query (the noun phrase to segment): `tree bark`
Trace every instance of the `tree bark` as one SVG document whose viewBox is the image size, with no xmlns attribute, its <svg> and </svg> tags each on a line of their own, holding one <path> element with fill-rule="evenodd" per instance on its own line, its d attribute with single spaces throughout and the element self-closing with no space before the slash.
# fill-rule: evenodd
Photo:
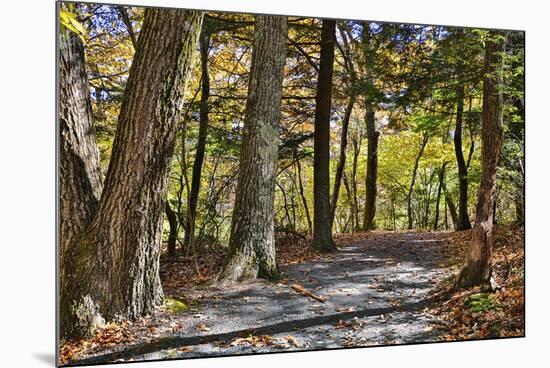
<svg viewBox="0 0 550 368">
<path fill-rule="evenodd" d="M 459 274 L 455 285 L 457 289 L 479 285 L 490 286 L 491 272 L 491 258 L 493 242 L 492 232 L 493 228 L 493 217 L 496 187 L 496 175 L 503 139 L 503 97 L 500 87 L 503 64 L 502 54 L 504 50 L 505 40 L 499 32 L 491 32 L 485 46 L 484 78 L 483 85 L 482 142 L 481 153 L 482 169 L 476 213 L 476 217 L 472 234 L 472 245 L 464 266 Z"/>
<path fill-rule="evenodd" d="M 367 171 L 365 181 L 365 204 L 363 220 L 363 230 L 367 231 L 375 229 L 374 219 L 376 210 L 377 180 L 378 158 L 378 139 L 380 133 L 376 130 L 375 121 L 375 113 L 370 102 L 365 102 L 366 108 L 365 119 L 367 130 L 367 139 L 368 145 L 367 150 Z"/>
<path fill-rule="evenodd" d="M 254 36 L 254 42 L 243 133 L 243 140 L 240 157 L 240 169 L 236 193 L 229 244 L 230 252 L 225 265 L 216 282 L 222 284 L 259 277 L 271 279 L 277 278 L 279 274 L 275 259 L 274 218 L 274 199 L 278 154 L 280 113 L 286 51 L 287 25 L 287 17 L 273 16 L 256 16 Z"/>
<path fill-rule="evenodd" d="M 425 148 L 428 142 L 429 137 L 428 135 L 424 135 L 418 154 L 416 158 L 412 174 L 411 185 L 410 185 L 407 197 L 407 206 L 408 224 L 408 228 L 410 231 L 413 227 L 412 204 L 412 196 L 415 184 L 417 172 L 420 160 L 423 154 Z"/>
<path fill-rule="evenodd" d="M 91 224 L 78 239 L 71 244 L 73 258 L 76 266 L 70 270 L 69 286 L 62 291 L 61 310 L 61 323 L 67 336 L 89 336 L 93 330 L 89 323 L 82 323 L 84 315 L 100 315 L 108 319 L 121 318 L 134 319 L 149 312 L 162 303 L 163 296 L 159 274 L 159 260 L 169 167 L 174 146 L 175 136 L 185 89 L 185 84 L 203 17 L 202 12 L 151 8 L 146 10 L 135 56 L 130 71 L 113 146 L 111 159 L 99 205 Z"/>
<path fill-rule="evenodd" d="M 201 174 L 205 155 L 207 133 L 209 120 L 208 113 L 209 115 L 208 100 L 210 93 L 210 85 L 208 67 L 208 52 L 210 41 L 210 36 L 209 32 L 203 24 L 203 28 L 200 39 L 201 73 L 202 73 L 201 84 L 201 93 L 199 117 L 199 128 L 198 139 L 196 149 L 196 153 L 192 171 L 191 188 L 188 204 L 189 204 L 186 228 L 184 239 L 184 248 L 189 249 L 194 246 L 191 242 L 195 239 L 194 235 L 195 231 L 196 217 L 196 213 L 200 189 Z"/>
<path fill-rule="evenodd" d="M 60 218 L 60 242 L 59 246 L 61 303 L 67 303 L 68 295 L 64 292 L 70 289 L 72 280 L 71 273 L 78 267 L 77 260 L 73 255 L 77 249 L 73 249 L 75 239 L 90 223 L 98 205 L 102 190 L 102 182 L 99 155 L 96 139 L 88 82 L 85 66 L 83 43 L 78 36 L 69 30 L 65 30 L 59 36 L 59 174 L 60 196 L 59 208 Z M 88 322 L 94 328 L 102 322 L 100 317 L 94 314 L 88 317 Z M 61 335 L 65 336 L 71 328 L 62 318 L 61 329 Z"/>
<path fill-rule="evenodd" d="M 464 98 L 464 85 L 460 84 L 457 88 L 457 108 L 454 141 L 455 154 L 457 162 L 459 181 L 459 200 L 458 219 L 457 230 L 466 230 L 471 228 L 471 226 L 468 214 L 468 175 L 467 168 L 462 149 L 463 110 Z"/>
<path fill-rule="evenodd" d="M 315 118 L 314 151 L 314 225 L 313 240 L 311 245 L 314 250 L 331 251 L 337 249 L 332 237 L 330 202 L 330 124 L 334 54 L 336 40 L 335 33 L 335 20 L 322 20 L 320 62 L 317 85 Z"/>
<path fill-rule="evenodd" d="M 334 218 L 338 200 L 341 183 L 346 161 L 346 152 L 348 140 L 347 136 L 351 114 L 356 100 L 356 93 L 352 91 L 347 104 L 342 122 L 342 126 L 339 157 L 336 170 L 330 205 L 331 227 L 334 222 Z"/>
</svg>

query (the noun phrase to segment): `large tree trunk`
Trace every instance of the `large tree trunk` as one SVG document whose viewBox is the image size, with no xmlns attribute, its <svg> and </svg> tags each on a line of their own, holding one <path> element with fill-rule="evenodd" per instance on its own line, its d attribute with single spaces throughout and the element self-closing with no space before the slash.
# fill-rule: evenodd
<svg viewBox="0 0 550 368">
<path fill-rule="evenodd" d="M 330 204 L 331 216 L 331 227 L 334 222 L 334 218 L 338 200 L 341 183 L 346 161 L 346 153 L 348 138 L 347 138 L 350 119 L 353 108 L 356 98 L 356 93 L 352 91 L 347 104 L 342 122 L 342 126 L 339 157 L 337 165 Z"/>
<path fill-rule="evenodd" d="M 121 318 L 136 318 L 151 311 L 162 302 L 163 295 L 159 275 L 159 259 L 167 185 L 167 180 L 187 75 L 202 23 L 202 13 L 194 11 L 151 9 L 146 10 L 135 56 L 130 71 L 112 150 L 112 155 L 99 206 L 91 224 L 77 240 L 71 243 L 71 256 L 75 261 L 75 267 L 71 269 L 67 287 L 62 291 L 61 310 L 61 322 L 65 336 L 85 336 L 90 334 L 93 326 L 82 321 L 90 316 L 102 315 L 108 319 Z"/>
<path fill-rule="evenodd" d="M 274 218 L 274 195 L 278 155 L 280 112 L 286 51 L 287 23 L 286 17 L 274 16 L 256 16 L 253 51 L 240 159 L 240 167 L 229 243 L 230 253 L 226 263 L 217 280 L 220 284 L 259 277 L 264 278 L 275 278 L 279 275 L 275 259 Z"/>
<path fill-rule="evenodd" d="M 498 32 L 490 32 L 490 38 L 486 41 L 485 52 L 483 92 L 482 133 L 482 145 L 481 152 L 482 168 L 475 222 L 473 230 L 471 250 L 467 257 L 466 262 L 458 276 L 455 286 L 457 288 L 469 287 L 479 285 L 490 286 L 491 272 L 491 257 L 493 241 L 492 233 L 493 227 L 493 217 L 496 187 L 496 174 L 503 138 L 503 99 L 500 85 L 503 62 L 502 55 L 505 43 L 503 37 Z"/>
<path fill-rule="evenodd" d="M 201 70 L 202 74 L 201 83 L 201 93 L 199 117 L 199 131 L 195 158 L 192 171 L 191 189 L 188 204 L 188 210 L 184 241 L 184 246 L 187 250 L 193 248 L 196 219 L 196 213 L 200 188 L 201 175 L 202 171 L 202 167 L 205 155 L 206 142 L 209 119 L 208 116 L 208 100 L 210 93 L 210 85 L 208 69 L 208 52 L 210 41 L 210 35 L 204 24 L 200 39 Z"/>
<path fill-rule="evenodd" d="M 68 295 L 64 292 L 70 289 L 72 272 L 78 267 L 77 260 L 73 255 L 76 249 L 72 249 L 73 241 L 90 223 L 97 208 L 102 189 L 102 183 L 100 167 L 99 152 L 97 145 L 87 76 L 85 68 L 84 50 L 80 37 L 67 29 L 59 35 L 59 126 L 60 142 L 59 146 L 60 224 L 60 276 L 61 302 L 66 303 Z M 102 321 L 96 316 L 90 316 L 89 323 L 94 327 Z M 67 331 L 68 327 L 62 319 L 61 328 L 62 337 Z"/>
<path fill-rule="evenodd" d="M 367 129 L 367 139 L 368 143 L 367 152 L 367 169 L 365 183 L 365 203 L 363 221 L 363 230 L 368 231 L 374 229 L 375 225 L 374 220 L 376 209 L 377 181 L 378 157 L 378 139 L 380 133 L 376 130 L 375 119 L 375 113 L 372 107 L 372 104 L 367 101 L 365 104 L 366 106 L 365 120 Z"/>
<path fill-rule="evenodd" d="M 457 88 L 457 108 L 455 129 L 454 136 L 454 142 L 455 154 L 457 162 L 459 181 L 459 198 L 458 219 L 457 230 L 466 230 L 471 228 L 468 213 L 468 175 L 467 168 L 462 149 L 463 110 L 464 100 L 464 85 L 460 84 Z"/>
<path fill-rule="evenodd" d="M 423 154 L 425 148 L 428 142 L 429 136 L 424 134 L 422 141 L 419 151 L 417 155 L 413 169 L 411 182 L 408 193 L 407 198 L 407 206 L 408 224 L 408 228 L 410 231 L 413 227 L 412 201 L 412 199 L 418 168 L 420 160 Z"/>
<path fill-rule="evenodd" d="M 314 152 L 314 229 L 313 240 L 311 244 L 312 248 L 325 251 L 331 251 L 337 249 L 332 237 L 330 206 L 330 116 L 332 100 L 332 88 L 334 52 L 336 40 L 335 33 L 335 20 L 322 20 L 320 63 L 317 87 L 315 117 Z"/>
</svg>

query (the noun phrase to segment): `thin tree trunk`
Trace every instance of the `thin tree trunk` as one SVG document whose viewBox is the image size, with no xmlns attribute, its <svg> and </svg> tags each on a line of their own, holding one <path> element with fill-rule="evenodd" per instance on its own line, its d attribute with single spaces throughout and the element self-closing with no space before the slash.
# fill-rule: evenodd
<svg viewBox="0 0 550 368">
<path fill-rule="evenodd" d="M 354 135 L 352 140 L 353 150 L 353 160 L 352 165 L 351 186 L 353 194 L 353 204 L 354 210 L 353 214 L 354 220 L 354 231 L 359 230 L 359 205 L 357 183 L 357 171 L 358 159 L 360 152 L 360 147 L 361 143 Z"/>
<path fill-rule="evenodd" d="M 434 225 L 434 230 L 438 230 L 439 216 L 439 210 L 441 194 L 444 183 L 445 173 L 447 162 L 446 160 L 442 165 L 442 166 L 439 172 L 439 183 L 436 200 L 435 214 Z"/>
<path fill-rule="evenodd" d="M 137 48 L 137 38 L 134 31 L 132 24 L 125 6 L 118 6 L 117 8 L 121 17 L 122 20 L 127 29 L 129 35 L 133 46 L 135 51 Z"/>
<path fill-rule="evenodd" d="M 203 27 L 199 42 L 200 46 L 201 66 L 201 93 L 199 117 L 199 130 L 195 158 L 192 171 L 191 187 L 188 205 L 188 219 L 184 239 L 184 247 L 188 250 L 195 246 L 190 242 L 194 239 L 196 220 L 196 213 L 199 195 L 202 170 L 205 154 L 207 133 L 209 120 L 208 113 L 209 115 L 208 101 L 210 93 L 210 85 L 208 69 L 208 53 L 210 41 L 210 34 L 203 23 Z"/>
<path fill-rule="evenodd" d="M 159 274 L 159 258 L 169 169 L 187 76 L 198 37 L 202 18 L 202 12 L 150 8 L 146 10 L 135 56 L 130 71 L 112 150 L 112 155 L 99 206 L 91 224 L 79 238 L 70 245 L 75 249 L 72 254 L 78 267 L 72 268 L 67 290 L 62 290 L 61 321 L 65 333 L 74 336 L 85 336 L 92 332 L 89 316 L 102 315 L 108 319 L 121 318 L 134 319 L 149 312 L 162 303 L 163 296 Z"/>
<path fill-rule="evenodd" d="M 268 279 L 277 278 L 279 274 L 275 259 L 274 216 L 274 200 L 278 155 L 280 113 L 286 51 L 287 25 L 287 17 L 273 16 L 256 16 L 252 62 L 248 90 L 240 163 L 240 168 L 229 243 L 230 253 L 225 265 L 217 280 L 220 284 L 259 277 Z"/>
<path fill-rule="evenodd" d="M 504 50 L 505 41 L 500 32 L 491 32 L 485 46 L 485 54 L 483 92 L 482 135 L 482 142 L 481 153 L 482 169 L 474 227 L 472 235 L 472 245 L 464 266 L 458 276 L 455 286 L 457 288 L 471 287 L 476 285 L 491 286 L 491 258 L 493 242 L 492 232 L 493 228 L 493 216 L 496 187 L 496 173 L 502 145 L 504 131 L 503 126 L 503 98 L 500 85 L 502 76 L 503 62 L 502 54 Z"/>
<path fill-rule="evenodd" d="M 375 121 L 375 114 L 371 104 L 367 102 L 366 104 L 365 122 L 366 120 L 368 146 L 367 159 L 367 170 L 365 182 L 365 203 L 363 221 L 363 230 L 367 231 L 375 229 L 374 219 L 376 210 L 377 180 L 378 162 L 378 141 L 380 133 L 376 130 Z"/>
<path fill-rule="evenodd" d="M 70 289 L 74 274 L 78 268 L 77 249 L 74 245 L 74 241 L 90 223 L 97 208 L 102 190 L 102 182 L 99 155 L 97 144 L 84 57 L 84 50 L 81 39 L 71 31 L 65 29 L 59 36 L 59 140 L 59 174 L 60 196 L 59 202 L 60 224 L 60 270 L 61 310 L 61 336 L 66 337 L 72 334 L 75 327 L 67 307 L 71 301 Z M 103 321 L 95 312 L 89 315 L 87 323 L 92 330 Z"/>
<path fill-rule="evenodd" d="M 177 228 L 178 224 L 177 217 L 175 213 L 172 209 L 168 201 L 166 201 L 165 207 L 165 211 L 169 225 L 168 248 L 168 254 L 170 258 L 176 257 Z"/>
<path fill-rule="evenodd" d="M 448 191 L 447 190 L 446 183 L 444 179 L 443 185 L 443 189 L 447 206 L 448 206 L 451 217 L 451 219 L 453 223 L 453 229 L 457 231 L 458 221 L 458 214 L 456 208 L 456 206 L 453 201 L 452 197 Z"/>
<path fill-rule="evenodd" d="M 331 251 L 337 249 L 332 237 L 330 206 L 330 118 L 332 94 L 334 53 L 336 40 L 335 33 L 335 21 L 324 19 L 322 23 L 321 39 L 320 64 L 317 86 L 315 117 L 314 154 L 314 227 L 313 240 L 311 244 L 312 248 L 324 251 Z"/>
<path fill-rule="evenodd" d="M 336 170 L 331 199 L 331 226 L 333 223 L 338 200 L 341 183 L 346 160 L 346 152 L 348 140 L 347 138 L 350 118 L 356 99 L 356 94 L 352 91 L 347 104 L 342 122 L 342 127 L 340 143 L 340 150 L 339 157 Z"/>
<path fill-rule="evenodd" d="M 347 196 L 348 196 L 348 201 L 350 214 L 349 216 L 350 220 L 346 222 L 351 224 L 351 232 L 354 233 L 356 229 L 355 230 L 354 221 L 354 213 L 355 209 L 353 201 L 353 194 L 350 186 L 348 177 L 345 171 L 343 173 L 343 181 Z"/>
<path fill-rule="evenodd" d="M 308 234 L 311 238 L 313 232 L 313 228 L 309 209 L 305 195 L 304 190 L 302 176 L 302 171 L 301 167 L 300 160 L 296 160 L 295 162 L 297 166 L 298 171 L 298 175 L 299 193 L 301 198 L 305 213 L 308 227 Z"/>
<path fill-rule="evenodd" d="M 459 180 L 459 205 L 457 230 L 466 230 L 471 228 L 471 226 L 468 214 L 468 175 L 467 168 L 462 149 L 463 110 L 464 98 L 464 85 L 460 84 L 457 88 L 457 108 L 455 129 L 454 138 L 454 146 L 457 163 Z"/>
<path fill-rule="evenodd" d="M 410 185 L 407 197 L 407 205 L 408 225 L 408 229 L 411 230 L 413 226 L 412 200 L 412 196 L 415 184 L 417 172 L 420 160 L 423 154 L 425 148 L 428 142 L 429 136 L 424 134 L 422 141 L 418 154 L 416 158 L 412 174 L 411 185 Z"/>
</svg>

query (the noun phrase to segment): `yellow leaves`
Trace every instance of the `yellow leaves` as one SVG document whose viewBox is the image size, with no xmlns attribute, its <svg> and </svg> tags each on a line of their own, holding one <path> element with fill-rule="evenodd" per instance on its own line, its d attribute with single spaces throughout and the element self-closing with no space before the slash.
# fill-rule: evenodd
<svg viewBox="0 0 550 368">
<path fill-rule="evenodd" d="M 84 36 L 86 35 L 86 31 L 80 22 L 76 19 L 76 15 L 72 12 L 61 8 L 59 14 L 61 26 L 73 32 L 81 38 L 84 43 Z"/>
</svg>

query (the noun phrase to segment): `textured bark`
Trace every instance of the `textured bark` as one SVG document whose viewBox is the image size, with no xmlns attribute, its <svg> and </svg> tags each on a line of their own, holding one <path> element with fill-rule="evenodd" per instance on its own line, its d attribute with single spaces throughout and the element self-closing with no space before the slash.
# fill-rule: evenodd
<svg viewBox="0 0 550 368">
<path fill-rule="evenodd" d="M 168 175 L 179 115 L 181 108 L 187 75 L 202 21 L 202 13 L 191 11 L 156 9 L 151 8 L 146 10 L 135 56 L 130 71 L 113 146 L 111 159 L 98 209 L 90 226 L 71 246 L 75 267 L 70 270 L 69 287 L 65 288 L 61 304 L 61 323 L 67 336 L 83 336 L 90 333 L 92 329 L 76 328 L 79 309 L 94 310 L 108 319 L 123 317 L 133 319 L 150 312 L 162 302 L 163 295 L 159 275 L 159 259 Z"/>
<path fill-rule="evenodd" d="M 167 200 L 165 206 L 165 211 L 166 215 L 169 225 L 168 248 L 168 253 L 170 257 L 175 257 L 176 255 L 177 228 L 178 226 L 177 215 L 172 209 Z"/>
<path fill-rule="evenodd" d="M 365 119 L 367 131 L 367 139 L 368 143 L 367 152 L 367 169 L 365 181 L 365 204 L 363 218 L 363 230 L 367 231 L 372 230 L 375 228 L 374 220 L 376 209 L 377 182 L 378 156 L 378 139 L 380 133 L 376 130 L 375 121 L 375 113 L 370 103 L 366 102 L 366 108 Z"/>
<path fill-rule="evenodd" d="M 322 20 L 320 62 L 317 85 L 315 118 L 314 151 L 314 225 L 313 240 L 311 245 L 315 250 L 331 251 L 336 249 L 332 236 L 330 201 L 330 120 L 332 93 L 334 53 L 336 40 L 335 33 L 335 20 Z"/>
<path fill-rule="evenodd" d="M 434 230 L 438 230 L 439 216 L 440 211 L 439 210 L 441 195 L 444 183 L 445 173 L 447 162 L 444 162 L 439 172 L 439 183 L 436 200 L 435 214 L 434 225 Z"/>
<path fill-rule="evenodd" d="M 493 242 L 492 232 L 493 228 L 493 218 L 496 188 L 496 175 L 503 139 L 503 98 L 500 90 L 501 76 L 503 64 L 502 55 L 505 43 L 502 37 L 495 39 L 499 34 L 495 32 L 490 32 L 491 38 L 486 41 L 485 52 L 483 91 L 482 134 L 482 144 L 481 151 L 482 169 L 476 213 L 476 217 L 472 234 L 472 245 L 464 266 L 458 276 L 455 286 L 457 288 L 471 287 L 477 285 L 490 286 L 491 272 L 491 258 Z"/>
<path fill-rule="evenodd" d="M 467 168 L 462 149 L 463 110 L 464 100 L 464 85 L 460 84 L 457 88 L 456 95 L 457 93 L 457 108 L 454 141 L 455 154 L 457 162 L 459 181 L 459 200 L 458 217 L 457 230 L 466 230 L 471 228 L 471 226 L 468 214 L 468 175 Z"/>
<path fill-rule="evenodd" d="M 216 281 L 221 284 L 255 278 L 276 278 L 279 274 L 275 260 L 274 217 L 274 196 L 278 154 L 280 113 L 286 51 L 287 25 L 287 17 L 273 16 L 256 16 L 253 51 L 243 133 L 243 140 L 240 157 L 240 167 L 229 243 L 230 253 L 224 267 Z"/>
<path fill-rule="evenodd" d="M 347 104 L 342 121 L 342 126 L 339 157 L 337 165 L 330 204 L 331 227 L 334 222 L 334 218 L 340 190 L 341 183 L 346 161 L 346 152 L 348 140 L 347 136 L 351 114 L 356 100 L 356 93 L 352 91 Z"/>
<path fill-rule="evenodd" d="M 191 189 L 189 197 L 188 220 L 186 226 L 184 241 L 184 246 L 187 250 L 193 247 L 191 243 L 194 239 L 196 219 L 196 213 L 200 189 L 201 174 L 205 155 L 206 142 L 209 119 L 208 114 L 209 114 L 208 101 L 210 93 L 210 83 L 208 69 L 208 52 L 210 41 L 210 36 L 209 32 L 203 24 L 203 29 L 200 39 L 201 71 L 202 75 L 201 80 L 201 93 L 199 117 L 199 131 L 195 158 L 192 171 Z"/>
<path fill-rule="evenodd" d="M 415 160 L 414 168 L 413 169 L 411 182 L 408 193 L 407 198 L 407 206 L 408 224 L 408 228 L 410 231 L 413 227 L 412 204 L 412 197 L 416 179 L 417 172 L 420 160 L 423 154 L 425 148 L 428 142 L 429 137 L 426 135 L 424 135 L 419 151 Z"/>
<path fill-rule="evenodd" d="M 60 221 L 60 281 L 62 304 L 66 299 L 64 291 L 71 288 L 71 270 L 77 267 L 77 260 L 72 255 L 71 243 L 90 223 L 97 208 L 102 189 L 99 155 L 93 121 L 93 117 L 84 58 L 84 49 L 80 38 L 72 32 L 66 30 L 59 35 L 59 124 L 60 142 L 59 149 Z M 100 317 L 95 312 L 87 316 L 82 315 L 83 322 L 94 325 L 101 323 Z M 61 327 L 61 333 L 65 334 L 65 326 L 62 322 Z"/>
</svg>

